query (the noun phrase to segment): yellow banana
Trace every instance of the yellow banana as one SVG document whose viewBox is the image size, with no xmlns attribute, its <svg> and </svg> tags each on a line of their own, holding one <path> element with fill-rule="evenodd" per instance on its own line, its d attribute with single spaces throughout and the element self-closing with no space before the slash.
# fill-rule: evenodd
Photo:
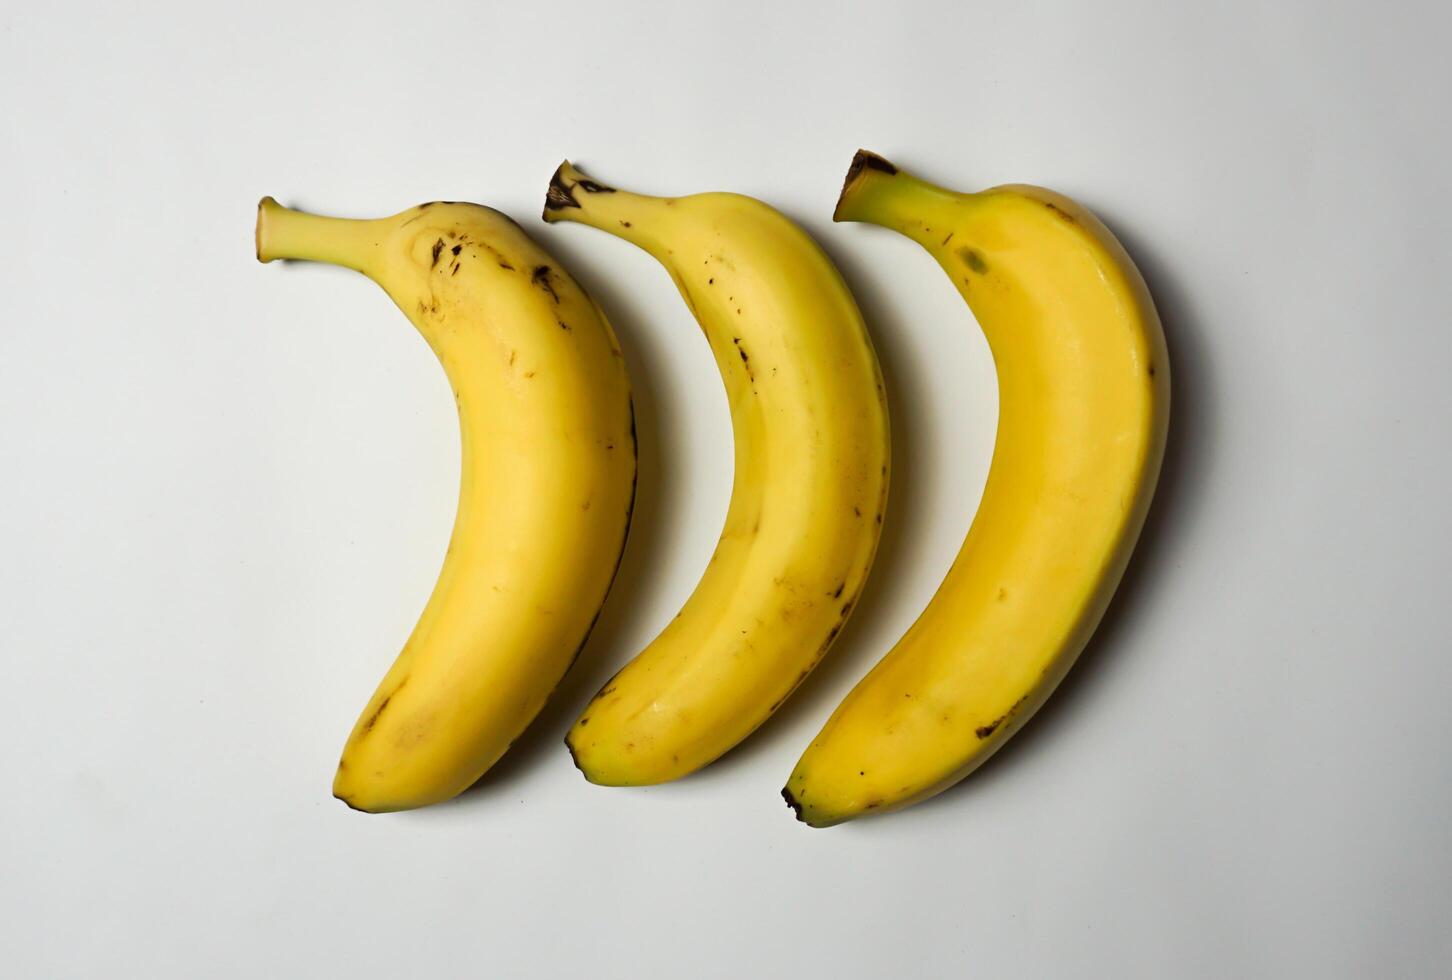
<svg viewBox="0 0 1452 980">
<path fill-rule="evenodd" d="M 702 194 L 678 198 L 647 197 L 603 186 L 566 163 L 556 173 L 547 198 L 544 220 L 586 223 L 638 245 L 665 265 L 707 337 L 725 383 L 735 438 L 735 475 L 731 503 L 718 547 L 697 587 L 675 620 L 591 701 L 566 738 L 577 764 L 591 782 L 609 785 L 651 784 L 675 779 L 705 766 L 739 742 L 770 716 L 822 657 L 849 614 L 870 567 L 878 539 L 888 479 L 888 425 L 879 366 L 857 306 L 830 260 L 802 230 L 762 202 L 733 194 Z"/>
<path fill-rule="evenodd" d="M 1033 186 L 1004 186 L 973 194 L 952 193 L 904 173 L 876 155 L 859 152 L 850 169 L 834 219 L 882 224 L 918 242 L 938 260 L 976 316 L 990 344 L 999 380 L 1000 415 L 995 450 L 981 504 L 957 559 L 930 604 L 900 641 L 845 699 L 801 758 L 782 793 L 801 821 L 823 826 L 920 802 L 962 779 L 1018 730 L 1056 687 L 1086 643 L 1110 600 L 1142 525 L 1158 475 L 1168 419 L 1169 381 L 1165 342 L 1154 306 L 1138 271 L 1112 234 L 1090 212 L 1061 195 Z"/>
<path fill-rule="evenodd" d="M 433 348 L 453 387 L 461 427 L 462 476 L 455 526 L 437 584 L 412 635 L 354 727 L 338 766 L 333 793 L 352 808 L 376 812 L 419 807 L 454 797 L 487 771 L 532 720 L 582 647 L 608 591 L 622 551 L 633 501 L 636 456 L 630 391 L 621 354 L 605 316 L 562 267 L 506 216 L 486 207 L 456 203 L 428 203 L 390 218 L 366 221 L 322 217 L 283 208 L 267 197 L 258 208 L 257 258 L 331 262 L 362 272 L 383 287 Z"/>
</svg>

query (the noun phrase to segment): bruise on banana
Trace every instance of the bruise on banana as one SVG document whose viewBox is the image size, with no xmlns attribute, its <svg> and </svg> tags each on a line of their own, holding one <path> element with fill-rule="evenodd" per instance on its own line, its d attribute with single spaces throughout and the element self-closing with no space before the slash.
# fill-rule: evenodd
<svg viewBox="0 0 1452 980">
<path fill-rule="evenodd" d="M 550 277 L 552 269 L 547 265 L 538 265 L 531 272 L 531 284 L 541 289 L 547 293 L 555 304 L 561 302 Z"/>
<path fill-rule="evenodd" d="M 987 273 L 989 267 L 981 252 L 970 246 L 964 246 L 957 249 L 957 254 L 973 272 L 981 275 Z"/>
<path fill-rule="evenodd" d="M 1004 723 L 1012 718 L 1018 711 L 1027 699 L 1027 694 L 1017 700 L 1005 713 L 986 725 L 978 726 L 975 730 L 975 735 L 981 740 L 987 739 L 997 731 Z"/>
<path fill-rule="evenodd" d="M 1073 225 L 1078 223 L 1077 218 L 1051 201 L 1045 201 L 1045 206 L 1058 217 L 1069 224 Z"/>
<path fill-rule="evenodd" d="M 407 674 L 393 689 L 389 694 L 385 696 L 363 724 L 361 731 L 360 738 L 373 730 L 379 718 L 391 702 L 393 697 L 408 683 L 409 677 Z"/>
<path fill-rule="evenodd" d="M 755 383 L 755 375 L 750 361 L 750 357 L 743 345 L 740 337 L 733 337 L 732 341 L 739 355 L 753 391 L 756 392 Z"/>
<path fill-rule="evenodd" d="M 451 231 L 447 236 L 451 241 L 458 239 L 452 246 L 447 245 L 443 237 L 437 237 L 430 248 L 430 269 L 437 268 L 442 256 L 446 250 L 454 257 L 450 265 L 450 276 L 457 275 L 461 267 L 461 255 L 466 244 L 473 244 L 483 248 L 493 254 L 499 267 L 507 271 L 515 271 L 515 267 L 496 249 L 484 243 L 467 243 L 467 236 Z M 560 305 L 561 299 L 552 278 L 554 271 L 548 264 L 541 264 L 531 269 L 530 280 L 531 284 L 546 293 L 555 305 Z M 419 314 L 439 312 L 436 298 L 430 305 L 419 304 Z M 555 318 L 561 329 L 571 332 L 572 326 L 557 314 Z"/>
<path fill-rule="evenodd" d="M 498 248 L 484 241 L 471 241 L 468 232 L 460 232 L 455 228 L 440 235 L 436 234 L 435 240 L 430 247 L 429 269 L 437 268 L 445 249 L 454 257 L 450 264 L 450 275 L 457 275 L 461 265 L 463 249 L 467 246 L 474 249 L 489 253 L 494 259 L 499 268 L 509 271 L 515 271 L 515 267 Z M 424 216 L 420 214 L 405 222 L 405 226 Z M 433 202 L 444 204 L 449 204 L 454 202 Z M 432 205 L 423 205 L 424 209 Z"/>
</svg>

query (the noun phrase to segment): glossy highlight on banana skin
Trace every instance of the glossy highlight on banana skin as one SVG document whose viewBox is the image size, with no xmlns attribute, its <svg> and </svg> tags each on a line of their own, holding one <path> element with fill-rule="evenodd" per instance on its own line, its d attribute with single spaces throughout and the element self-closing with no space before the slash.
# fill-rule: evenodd
<svg viewBox="0 0 1452 980">
<path fill-rule="evenodd" d="M 987 337 L 998 374 L 1000 411 L 996 445 L 983 497 L 962 548 L 937 593 L 908 632 L 843 701 L 802 756 L 782 793 L 801 821 L 819 827 L 902 808 L 930 797 L 963 779 L 1024 725 L 1060 682 L 1090 637 L 1110 601 L 1143 525 L 1159 472 L 1168 422 L 1170 382 L 1164 335 L 1148 290 L 1126 251 L 1094 214 L 1065 196 L 1031 185 L 1006 185 L 975 193 L 955 193 L 908 174 L 876 154 L 859 152 L 848 173 L 834 219 L 880 225 L 918 242 L 939 263 L 970 308 Z"/>
<path fill-rule="evenodd" d="M 876 551 L 888 486 L 888 423 L 881 373 L 861 312 L 833 264 L 808 235 L 773 208 L 749 197 L 721 192 L 657 198 L 605 185 L 565 162 L 551 180 L 543 218 L 587 224 L 638 245 L 665 266 L 709 343 L 725 387 L 732 420 L 736 464 L 732 497 L 719 543 L 699 583 L 676 618 L 588 704 L 566 738 L 577 765 L 592 783 L 641 786 L 676 779 L 707 765 L 745 738 L 778 708 L 827 652 L 855 605 Z"/>
<path fill-rule="evenodd" d="M 604 314 L 561 265 L 502 213 L 479 205 L 435 201 L 380 220 L 340 220 L 287 209 L 266 197 L 259 206 L 256 238 L 258 260 L 295 259 L 332 263 L 359 271 L 383 287 L 437 355 L 454 393 L 461 435 L 461 486 L 455 524 L 436 586 L 412 634 L 352 729 L 337 769 L 333 793 L 353 809 L 375 812 L 421 807 L 451 798 L 471 785 L 498 760 L 536 715 L 583 646 L 604 601 L 622 552 L 633 506 L 636 454 L 630 389 L 621 352 Z"/>
</svg>

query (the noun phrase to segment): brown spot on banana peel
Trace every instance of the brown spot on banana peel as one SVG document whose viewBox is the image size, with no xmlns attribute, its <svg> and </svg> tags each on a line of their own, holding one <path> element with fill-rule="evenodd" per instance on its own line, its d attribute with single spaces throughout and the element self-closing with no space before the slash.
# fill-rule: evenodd
<svg viewBox="0 0 1452 980">
<path fill-rule="evenodd" d="M 737 347 L 738 353 L 742 361 L 754 391 L 754 372 L 750 364 L 750 357 L 742 345 L 740 337 L 733 337 L 733 344 Z"/>
<path fill-rule="evenodd" d="M 1004 714 L 990 723 L 976 728 L 975 733 L 980 740 L 986 739 L 991 736 L 1006 722 L 1012 718 L 1027 699 L 1027 694 L 1017 700 Z"/>
<path fill-rule="evenodd" d="M 443 238 L 438 238 L 432 247 L 430 268 L 434 268 L 437 264 L 441 253 L 444 247 Z"/>
<path fill-rule="evenodd" d="M 446 202 L 432 201 L 418 205 L 416 209 L 417 213 L 403 223 L 400 227 L 404 227 L 424 217 L 427 210 L 437 204 L 453 202 Z"/>
<path fill-rule="evenodd" d="M 507 271 L 515 271 L 515 267 L 504 255 L 501 251 L 488 243 L 484 241 L 474 243 L 470 243 L 477 249 L 481 249 L 491 254 L 496 260 L 499 267 Z M 460 236 L 461 242 L 464 236 Z"/>
<path fill-rule="evenodd" d="M 988 265 L 980 252 L 972 247 L 965 246 L 957 249 L 957 254 L 973 272 L 981 275 L 988 271 Z"/>
<path fill-rule="evenodd" d="M 1064 221 L 1070 224 L 1077 224 L 1078 222 L 1074 216 L 1050 201 L 1043 202 L 1047 208 Z"/>
<path fill-rule="evenodd" d="M 372 731 L 381 715 L 391 702 L 392 698 L 407 684 L 409 678 L 406 676 L 388 695 L 384 697 L 377 707 L 363 724 L 360 736 L 368 734 Z"/>
<path fill-rule="evenodd" d="M 559 297 L 550 279 L 551 268 L 547 265 L 541 265 L 534 268 L 531 277 L 531 283 L 547 292 L 556 304 L 560 302 Z"/>
</svg>

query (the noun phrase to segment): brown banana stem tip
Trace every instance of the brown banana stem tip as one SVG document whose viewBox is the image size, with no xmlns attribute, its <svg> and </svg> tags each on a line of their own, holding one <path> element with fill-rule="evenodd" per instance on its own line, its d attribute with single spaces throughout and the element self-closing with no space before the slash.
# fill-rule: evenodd
<svg viewBox="0 0 1452 980">
<path fill-rule="evenodd" d="M 781 794 L 787 805 L 795 812 L 796 820 L 804 822 L 803 809 L 800 803 L 791 792 L 789 788 L 783 788 Z"/>
<path fill-rule="evenodd" d="M 562 174 L 564 168 L 569 162 L 565 161 L 557 167 L 550 180 L 543 211 L 542 218 L 547 222 L 551 220 L 551 212 L 573 207 L 578 208 L 579 204 L 573 195 L 572 190 L 564 181 Z"/>
<path fill-rule="evenodd" d="M 582 191 L 588 194 L 615 193 L 615 188 L 590 179 L 581 174 L 573 185 L 567 184 L 563 174 L 564 168 L 571 165 L 567 159 L 556 170 L 552 176 L 547 193 L 542 218 L 547 222 L 552 220 L 551 213 L 568 208 L 580 208 L 581 206 L 575 195 L 576 190 Z"/>
<path fill-rule="evenodd" d="M 870 151 L 859 149 L 854 156 L 848 170 L 833 216 L 834 221 L 839 220 L 842 204 L 849 190 L 866 170 L 875 170 L 891 175 L 898 174 L 898 168 L 883 157 Z"/>
</svg>

